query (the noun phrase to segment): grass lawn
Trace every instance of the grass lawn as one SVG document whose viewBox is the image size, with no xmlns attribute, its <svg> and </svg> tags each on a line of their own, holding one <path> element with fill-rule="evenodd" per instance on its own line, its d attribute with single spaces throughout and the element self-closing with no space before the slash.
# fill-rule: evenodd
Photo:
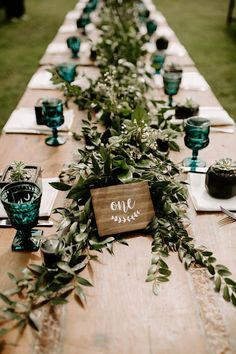
<svg viewBox="0 0 236 354">
<path fill-rule="evenodd" d="M 229 27 L 226 26 L 226 14 L 228 1 L 216 0 L 200 0 L 196 1 L 184 0 L 154 0 L 159 10 L 163 12 L 168 22 L 190 54 L 199 70 L 205 77 L 217 97 L 226 110 L 236 119 L 236 22 Z M 30 18 L 27 22 L 7 23 L 4 19 L 4 10 L 0 9 L 0 110 L 0 131 L 22 95 L 30 78 L 37 68 L 39 60 L 45 51 L 46 47 L 53 39 L 67 12 L 73 9 L 78 0 L 59 0 L 55 1 L 43 0 L 25 0 L 26 6 L 26 11 Z"/>
<path fill-rule="evenodd" d="M 32 75 L 37 69 L 39 60 L 45 51 L 47 46 L 55 36 L 58 29 L 62 23 L 67 12 L 73 9 L 78 0 L 59 0 L 55 1 L 47 0 L 25 0 L 26 12 L 29 17 L 29 21 L 20 21 L 16 23 L 9 23 L 5 21 L 5 14 L 2 8 L 0 10 L 0 97 L 0 129 L 2 128 L 14 108 L 25 90 L 27 84 Z"/>
<path fill-rule="evenodd" d="M 210 85 L 215 95 L 226 110 L 236 121 L 236 22 L 232 22 L 230 26 L 226 26 L 226 17 L 228 5 L 228 0 L 199 0 L 195 1 L 185 0 L 153 0 L 157 7 L 163 14 L 166 18 L 168 23 L 187 50 L 194 61 L 198 69 L 206 79 Z M 236 18 L 236 7 L 233 14 Z"/>
</svg>

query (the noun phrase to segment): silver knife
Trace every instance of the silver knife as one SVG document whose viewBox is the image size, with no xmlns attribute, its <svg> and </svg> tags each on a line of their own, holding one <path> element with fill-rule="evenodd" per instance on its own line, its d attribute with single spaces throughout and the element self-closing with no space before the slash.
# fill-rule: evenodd
<svg viewBox="0 0 236 354">
<path fill-rule="evenodd" d="M 53 221 L 49 220 L 38 220 L 37 226 L 44 227 L 49 227 L 53 226 Z M 9 219 L 0 219 L 0 227 L 12 227 L 12 225 Z"/>
</svg>

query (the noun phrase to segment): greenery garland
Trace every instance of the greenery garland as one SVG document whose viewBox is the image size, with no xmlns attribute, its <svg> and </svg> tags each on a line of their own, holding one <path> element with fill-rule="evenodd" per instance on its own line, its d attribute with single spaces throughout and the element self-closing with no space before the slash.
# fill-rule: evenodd
<svg viewBox="0 0 236 354">
<path fill-rule="evenodd" d="M 57 263 L 58 271 L 52 275 L 44 265 L 31 264 L 22 271 L 22 276 L 18 278 L 9 273 L 9 277 L 14 284 L 13 288 L 0 295 L 4 303 L 1 309 L 1 323 L 0 336 L 17 327 L 22 331 L 28 324 L 37 331 L 40 327 L 34 312 L 46 304 L 55 305 L 66 303 L 68 297 L 71 292 L 83 307 L 86 300 L 85 288 L 92 285 L 90 281 L 80 275 L 81 271 L 93 262 L 98 260 L 96 253 L 106 251 L 112 254 L 115 241 L 127 245 L 126 241 L 120 236 L 99 237 L 91 202 L 90 188 L 100 187 L 140 181 L 148 181 L 156 215 L 143 233 L 152 236 L 152 255 L 150 267 L 147 272 L 146 282 L 153 282 L 153 293 L 158 294 L 160 283 L 168 281 L 171 274 L 167 260 L 170 252 L 178 252 L 179 258 L 187 270 L 191 265 L 197 265 L 207 269 L 217 292 L 222 291 L 223 298 L 236 306 L 236 283 L 228 276 L 232 275 L 226 266 L 218 264 L 212 253 L 202 247 L 195 247 L 193 240 L 188 234 L 183 224 L 183 219 L 187 206 L 187 192 L 185 184 L 180 178 L 179 168 L 168 157 L 169 149 L 179 150 L 175 141 L 179 128 L 172 125 L 168 116 L 169 109 L 164 102 L 147 99 L 150 76 L 145 69 L 143 45 L 145 36 L 140 36 L 140 1 L 131 1 L 105 0 L 99 27 L 102 32 L 102 40 L 97 47 L 101 68 L 101 77 L 86 90 L 66 83 L 60 78 L 56 69 L 52 70 L 54 83 L 64 82 L 66 101 L 73 99 L 81 108 L 88 110 L 88 119 L 83 121 L 82 135 L 75 132 L 74 137 L 78 139 L 84 138 L 87 144 L 84 150 L 78 150 L 78 158 L 63 169 L 60 175 L 61 181 L 52 184 L 56 189 L 67 192 L 67 197 L 70 201 L 67 207 L 58 208 L 54 211 L 62 216 L 58 231 L 61 261 Z M 102 132 L 97 129 L 98 122 L 105 127 Z M 126 52 L 130 41 L 132 50 Z M 108 41 L 112 32 L 112 44 Z"/>
</svg>

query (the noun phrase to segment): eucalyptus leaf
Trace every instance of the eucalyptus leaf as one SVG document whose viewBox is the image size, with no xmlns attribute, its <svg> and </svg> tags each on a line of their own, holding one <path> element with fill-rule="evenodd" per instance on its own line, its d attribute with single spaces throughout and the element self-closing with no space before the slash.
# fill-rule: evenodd
<svg viewBox="0 0 236 354">
<path fill-rule="evenodd" d="M 156 279 L 157 277 L 157 275 L 155 274 L 152 274 L 148 275 L 148 276 L 145 281 L 148 282 L 150 282 Z"/>
<path fill-rule="evenodd" d="M 229 302 L 230 300 L 230 298 L 229 289 L 227 285 L 225 285 L 223 289 L 223 297 L 225 301 Z"/>
<path fill-rule="evenodd" d="M 66 304 L 68 301 L 63 297 L 57 297 L 50 300 L 51 304 L 56 305 Z"/>
<path fill-rule="evenodd" d="M 229 276 L 233 274 L 229 271 L 225 269 L 219 268 L 221 269 L 217 269 L 219 270 L 217 271 L 219 275 L 224 276 Z"/>
<path fill-rule="evenodd" d="M 234 306 L 236 307 L 236 298 L 234 294 L 232 292 L 231 296 L 231 300 Z"/>
<path fill-rule="evenodd" d="M 76 279 L 79 284 L 86 286 L 93 287 L 93 284 L 91 283 L 86 279 L 82 277 L 78 276 L 77 275 Z"/>
<path fill-rule="evenodd" d="M 84 304 L 86 301 L 86 296 L 81 286 L 76 286 L 75 291 L 75 295 L 79 297 L 78 298 L 80 299 L 82 305 L 84 306 Z"/>
<path fill-rule="evenodd" d="M 50 182 L 49 184 L 54 188 L 60 191 L 67 191 L 71 189 L 71 186 L 65 183 L 59 182 Z"/>
<path fill-rule="evenodd" d="M 220 291 L 221 287 L 221 277 L 219 276 L 217 276 L 214 281 L 215 283 L 215 291 L 218 292 Z"/>
</svg>

